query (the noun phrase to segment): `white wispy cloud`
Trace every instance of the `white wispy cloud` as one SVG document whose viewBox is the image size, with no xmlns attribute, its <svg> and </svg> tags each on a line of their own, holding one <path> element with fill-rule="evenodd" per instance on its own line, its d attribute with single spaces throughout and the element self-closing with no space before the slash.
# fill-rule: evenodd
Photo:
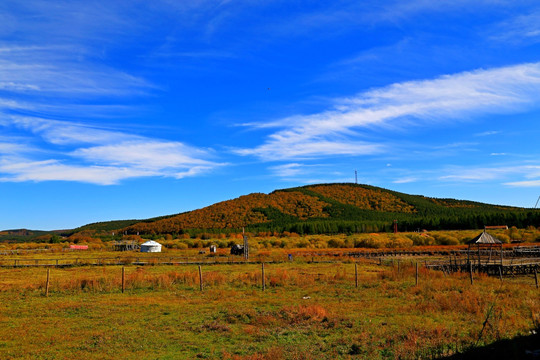
<svg viewBox="0 0 540 360">
<path fill-rule="evenodd" d="M 500 181 L 509 186 L 526 186 L 523 184 L 532 183 L 540 180 L 540 165 L 532 164 L 513 165 L 495 164 L 493 166 L 487 167 L 483 167 L 479 166 L 475 167 L 471 166 L 467 167 L 450 167 L 445 169 L 441 169 L 440 172 L 446 174 L 438 177 L 438 180 L 447 181 L 470 182 Z M 518 178 L 523 179 L 518 181 L 506 181 L 510 178 L 514 179 Z"/>
<path fill-rule="evenodd" d="M 299 13 L 292 11 L 288 15 L 277 21 L 262 23 L 260 27 L 265 33 L 277 36 L 291 36 L 306 35 L 311 36 L 319 31 L 320 36 L 326 36 L 330 33 L 349 31 L 360 26 L 368 27 L 384 24 L 399 24 L 409 21 L 419 15 L 455 12 L 460 12 L 474 8 L 492 7 L 496 5 L 493 1 L 485 0 L 479 0 L 472 3 L 466 0 L 440 1 L 419 0 L 401 1 L 368 1 L 337 0 L 330 2 L 320 2 L 307 11 L 303 11 Z"/>
<path fill-rule="evenodd" d="M 139 166 L 132 166 L 112 165 L 108 166 L 67 164 L 59 160 L 32 161 L 31 159 L 17 158 L 4 158 L 0 160 L 0 182 L 20 182 L 31 181 L 35 182 L 48 181 L 68 181 L 88 183 L 99 185 L 115 185 L 125 179 L 160 176 L 166 176 L 180 179 L 185 177 L 196 176 L 214 169 L 217 165 L 210 163 L 204 166 L 185 166 L 183 171 L 178 171 L 178 168 L 165 172 L 160 168 L 155 166 L 151 167 L 147 167 L 143 164 Z"/>
<path fill-rule="evenodd" d="M 83 62 L 75 60 L 72 55 L 73 49 L 68 47 L 62 48 L 52 46 L 48 48 L 0 48 L 0 65 L 0 89 L 22 95 L 26 95 L 38 93 L 42 95 L 67 97 L 71 98 L 91 95 L 96 97 L 111 96 L 123 96 L 141 93 L 154 86 L 143 79 L 109 67 L 87 60 Z"/>
<path fill-rule="evenodd" d="M 19 139 L 0 139 L 0 180 L 5 181 L 46 181 L 50 180 L 79 181 L 105 185 L 115 184 L 124 179 L 139 177 L 160 176 L 179 178 L 198 175 L 224 165 L 210 160 L 214 156 L 211 151 L 192 147 L 180 142 L 151 138 L 120 131 L 113 131 L 73 122 L 26 117 L 11 117 L 11 126 L 32 134 L 48 144 L 47 148 L 23 146 L 18 144 Z M 9 124 L 5 120 L 3 124 L 7 129 Z"/>
<path fill-rule="evenodd" d="M 121 142 L 105 145 L 78 149 L 72 153 L 73 156 L 84 159 L 91 162 L 99 162 L 114 165 L 122 165 L 149 170 L 157 171 L 161 169 L 174 168 L 172 169 L 196 167 L 199 169 L 203 166 L 210 168 L 217 164 L 201 159 L 209 156 L 208 152 L 190 147 L 178 142 L 170 142 L 158 141 L 154 139 L 141 139 L 136 141 Z"/>
<path fill-rule="evenodd" d="M 117 131 L 108 130 L 78 122 L 72 121 L 63 121 L 40 118 L 36 117 L 10 116 L 4 120 L 4 126 L 8 125 L 21 129 L 39 136 L 51 144 L 62 145 L 91 143 L 92 144 L 103 144 L 118 141 L 123 141 L 137 138 L 136 136 Z"/>
<path fill-rule="evenodd" d="M 384 151 L 382 144 L 359 140 L 359 130 L 377 127 L 400 127 L 424 124 L 435 124 L 467 118 L 477 114 L 487 114 L 517 112 L 535 106 L 540 99 L 540 63 L 529 63 L 513 66 L 466 72 L 442 76 L 432 80 L 408 81 L 369 91 L 347 98 L 336 100 L 334 108 L 320 113 L 294 116 L 272 122 L 250 125 L 255 128 L 267 129 L 276 128 L 282 129 L 268 136 L 265 143 L 255 148 L 235 150 L 240 155 L 253 155 L 265 160 L 282 160 L 334 155 L 364 155 Z"/>
<path fill-rule="evenodd" d="M 270 161 L 275 160 L 298 159 L 308 159 L 320 157 L 339 155 L 345 155 L 352 156 L 376 154 L 381 152 L 383 147 L 382 145 L 365 142 L 342 141 L 320 136 L 314 137 L 305 137 L 299 132 L 295 133 L 290 133 L 284 136 L 271 136 L 272 140 L 254 149 L 244 149 L 234 150 L 235 153 L 242 155 L 254 155 L 264 160 Z"/>
<path fill-rule="evenodd" d="M 520 15 L 512 17 L 496 26 L 491 30 L 492 32 L 491 39 L 499 41 L 504 41 L 514 43 L 535 43 L 540 42 L 540 11 L 534 10 L 526 15 Z"/>
<path fill-rule="evenodd" d="M 129 178 L 158 175 L 158 174 L 138 169 L 118 167 L 82 166 L 64 164 L 57 160 L 33 161 L 29 159 L 2 159 L 0 162 L 0 181 L 7 182 L 17 182 L 32 181 L 36 182 L 45 181 L 69 181 L 82 182 L 103 185 L 110 185 L 118 183 L 121 180 Z"/>
<path fill-rule="evenodd" d="M 403 178 L 397 179 L 393 181 L 392 182 L 396 184 L 401 184 L 417 182 L 419 179 L 415 177 L 405 177 Z"/>
<path fill-rule="evenodd" d="M 283 177 L 288 178 L 297 176 L 303 173 L 305 173 L 305 166 L 304 164 L 296 163 L 288 163 L 290 164 L 286 164 L 269 167 L 269 168 L 273 173 L 275 175 L 279 177 Z"/>
<path fill-rule="evenodd" d="M 499 168 L 487 168 L 477 167 L 475 168 L 459 168 L 452 170 L 448 171 L 448 174 L 439 177 L 438 180 L 449 181 L 490 181 L 494 180 L 501 179 L 510 174 L 518 172 L 519 169 L 515 167 Z"/>
<path fill-rule="evenodd" d="M 536 179 L 538 180 L 529 180 L 513 182 L 509 182 L 505 183 L 505 185 L 515 187 L 540 187 L 540 179 Z"/>
<path fill-rule="evenodd" d="M 0 44 L 0 130 L 4 136 L 0 140 L 0 181 L 74 181 L 105 185 L 115 184 L 125 179 L 154 176 L 180 178 L 202 174 L 223 165 L 211 160 L 216 157 L 211 150 L 193 147 L 182 142 L 141 135 L 133 131 L 127 120 L 123 125 L 109 126 L 110 119 L 120 116 L 127 118 L 144 110 L 144 100 L 162 90 L 144 77 L 128 71 L 124 62 L 121 68 L 114 66 L 118 63 L 111 54 L 116 47 L 130 47 L 136 36 L 153 30 L 154 23 L 149 14 L 167 14 L 169 20 L 174 18 L 173 12 L 187 18 L 195 12 L 202 13 L 214 6 L 211 2 L 184 5 L 160 1 L 135 7 L 129 2 L 113 2 L 99 0 L 91 4 L 82 1 L 56 2 L 52 7 L 49 1 L 37 0 L 22 2 L 7 0 L 0 5 L 0 33 L 3 39 Z"/>
<path fill-rule="evenodd" d="M 111 47 L 119 45 L 131 31 L 143 31 L 137 20 L 141 14 L 134 18 L 125 16 L 130 7 L 128 3 L 97 1 L 91 5 L 80 1 L 51 3 L 43 0 L 30 0 L 23 3 L 7 0 L 0 5 L 0 89 L 0 114 L 29 114 L 53 117 L 61 114 L 66 118 L 74 116 L 78 118 L 130 111 L 121 101 L 149 95 L 157 90 L 157 86 L 143 77 L 118 68 L 108 58 Z"/>
<path fill-rule="evenodd" d="M 17 154 L 31 151 L 31 149 L 27 146 L 17 143 L 13 143 L 13 139 L 2 141 L 1 137 L 0 140 L 0 157 L 1 155 L 12 154 Z"/>
<path fill-rule="evenodd" d="M 486 136 L 489 136 L 496 135 L 501 133 L 501 131 L 487 131 L 480 133 L 474 135 L 480 137 Z"/>
<path fill-rule="evenodd" d="M 18 101 L 14 99 L 4 98 L 0 98 L 0 110 L 6 110 L 23 109 L 27 109 L 32 108 L 32 104 L 27 104 L 23 102 Z M 0 121 L 2 121 L 1 117 Z"/>
</svg>

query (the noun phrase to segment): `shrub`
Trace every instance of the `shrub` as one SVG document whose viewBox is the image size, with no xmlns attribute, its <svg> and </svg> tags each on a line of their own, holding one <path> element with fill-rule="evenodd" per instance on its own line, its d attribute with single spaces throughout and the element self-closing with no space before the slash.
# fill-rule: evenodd
<svg viewBox="0 0 540 360">
<path fill-rule="evenodd" d="M 346 246 L 344 241 L 340 239 L 333 239 L 335 238 L 328 240 L 328 247 L 331 248 L 345 248 Z"/>
<path fill-rule="evenodd" d="M 187 244 L 183 242 L 180 242 L 176 243 L 176 248 L 179 249 L 188 249 L 188 244 Z"/>
</svg>

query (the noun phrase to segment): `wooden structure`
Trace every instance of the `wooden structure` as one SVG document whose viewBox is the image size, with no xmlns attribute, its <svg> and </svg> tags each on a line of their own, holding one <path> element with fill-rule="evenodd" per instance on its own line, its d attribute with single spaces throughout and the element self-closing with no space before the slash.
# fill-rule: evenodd
<svg viewBox="0 0 540 360">
<path fill-rule="evenodd" d="M 510 276 L 534 274 L 540 271 L 540 258 L 517 258 L 503 259 L 503 263 L 483 263 L 479 265 L 475 262 L 468 262 L 468 260 L 449 257 L 451 259 L 444 261 L 434 261 L 426 263 L 425 267 L 434 270 L 440 270 L 446 273 L 461 272 L 465 272 L 484 273 L 493 276 Z"/>
<path fill-rule="evenodd" d="M 507 231 L 508 227 L 507 225 L 495 225 L 493 226 L 484 226 L 484 230 L 491 229 L 506 229 Z"/>
<path fill-rule="evenodd" d="M 540 247 L 536 246 L 526 247 L 516 247 L 511 250 L 503 250 L 503 245 L 501 241 L 485 231 L 468 242 L 467 259 L 458 259 L 459 253 L 450 254 L 449 261 L 443 261 L 426 263 L 426 267 L 433 269 L 441 270 L 445 272 L 470 272 L 472 277 L 472 272 L 480 272 L 495 276 L 509 276 L 535 274 L 540 270 Z"/>
<path fill-rule="evenodd" d="M 483 232 L 468 242 L 467 261 L 468 264 L 475 262 L 479 267 L 483 264 L 497 264 L 501 265 L 503 262 L 503 252 L 502 241 L 491 235 L 484 230 Z M 499 252 L 498 256 L 494 256 L 493 251 L 494 247 Z M 473 251 L 476 246 L 477 251 Z"/>
<path fill-rule="evenodd" d="M 517 246 L 513 248 L 513 252 L 516 257 L 536 257 L 540 258 L 540 246 Z"/>
<path fill-rule="evenodd" d="M 133 240 L 123 240 L 121 241 L 114 241 L 112 245 L 114 251 L 135 251 L 139 249 L 139 245 L 137 241 Z"/>
</svg>

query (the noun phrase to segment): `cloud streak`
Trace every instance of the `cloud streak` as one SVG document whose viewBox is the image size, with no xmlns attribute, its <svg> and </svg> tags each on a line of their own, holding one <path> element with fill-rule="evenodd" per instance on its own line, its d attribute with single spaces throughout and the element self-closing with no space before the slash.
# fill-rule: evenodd
<svg viewBox="0 0 540 360">
<path fill-rule="evenodd" d="M 438 177 L 439 181 L 475 182 L 502 182 L 504 185 L 514 187 L 534 187 L 540 185 L 540 165 L 534 164 L 512 165 L 499 165 L 488 167 L 456 167 L 439 170 L 447 175 Z M 506 181 L 511 178 L 513 179 L 522 178 L 518 181 Z"/>
<path fill-rule="evenodd" d="M 79 51 L 71 46 L 29 47 L 0 47 L 0 89 L 22 97 L 38 94 L 42 96 L 52 96 L 72 99 L 90 96 L 96 97 L 113 96 L 123 96 L 143 93 L 154 87 L 143 79 L 106 66 L 95 64 L 87 60 L 83 62 L 73 58 L 73 54 Z"/>
<path fill-rule="evenodd" d="M 115 164 L 129 164 L 133 166 L 143 166 L 146 168 L 157 168 L 176 167 L 188 165 L 199 165 L 205 162 L 193 156 L 202 156 L 206 155 L 204 151 L 196 150 L 178 142 L 162 142 L 150 139 L 146 140 L 121 142 L 114 144 L 79 149 L 73 153 L 74 156 L 93 161 L 97 159 L 106 163 Z"/>
<path fill-rule="evenodd" d="M 138 177 L 157 175 L 157 174 L 141 170 L 122 167 L 79 166 L 75 165 L 66 165 L 57 160 L 36 161 L 32 161 L 28 159 L 8 159 L 0 160 L 0 173 L 5 175 L 0 177 L 0 181 L 7 182 L 17 182 L 32 181 L 36 182 L 45 181 L 69 181 L 82 182 L 103 185 L 113 185 L 124 179 Z"/>
<path fill-rule="evenodd" d="M 247 125 L 261 129 L 282 128 L 269 135 L 265 143 L 255 148 L 235 150 L 238 154 L 256 156 L 264 160 L 289 160 L 325 156 L 348 155 L 363 155 L 384 152 L 384 147 L 380 144 L 362 140 L 359 130 L 376 128 L 413 126 L 423 124 L 432 125 L 477 115 L 516 112 L 532 107 L 540 100 L 540 63 L 529 63 L 520 65 L 446 75 L 432 80 L 411 81 L 393 84 L 389 86 L 365 92 L 352 97 L 336 100 L 334 109 L 310 115 L 298 115 L 267 123 Z"/>
<path fill-rule="evenodd" d="M 105 123 L 112 117 L 128 117 L 145 109 L 143 100 L 161 90 L 143 77 L 132 73 L 123 64 L 121 71 L 114 59 L 117 47 L 129 47 L 136 34 L 150 31 L 148 13 L 161 14 L 172 8 L 181 13 L 207 6 L 203 4 L 183 9 L 164 2 L 143 5 L 143 10 L 128 3 L 98 1 L 91 5 L 81 2 L 59 2 L 52 6 L 47 1 L 33 0 L 23 3 L 8 0 L 0 5 L 1 14 L 0 32 L 5 40 L 0 41 L 0 130 L 4 136 L 0 141 L 0 181 L 73 181 L 104 185 L 116 184 L 126 179 L 145 177 L 165 177 L 180 178 L 199 175 L 224 164 L 209 160 L 216 157 L 211 150 L 193 147 L 181 142 L 140 135 L 124 129 L 132 128 L 126 123 L 116 128 Z"/>
<path fill-rule="evenodd" d="M 26 117 L 13 117 L 10 124 L 14 127 L 30 132 L 48 144 L 48 148 L 23 146 L 13 143 L 6 139 L 0 139 L 0 180 L 17 182 L 26 181 L 77 181 L 103 185 L 115 184 L 124 179 L 155 176 L 179 178 L 198 175 L 224 165 L 207 159 L 213 158 L 212 151 L 195 148 L 179 142 L 155 139 L 123 132 L 98 128 L 79 123 Z M 8 123 L 4 121 L 4 126 L 8 127 Z"/>
<path fill-rule="evenodd" d="M 513 187 L 540 187 L 540 179 L 536 179 L 538 180 L 530 180 L 513 182 L 509 182 L 505 183 L 505 185 Z"/>
<path fill-rule="evenodd" d="M 540 42 L 540 11 L 536 10 L 528 14 L 513 17 L 495 27 L 493 31 L 495 33 L 490 37 L 494 40 L 515 43 L 536 43 Z"/>
</svg>

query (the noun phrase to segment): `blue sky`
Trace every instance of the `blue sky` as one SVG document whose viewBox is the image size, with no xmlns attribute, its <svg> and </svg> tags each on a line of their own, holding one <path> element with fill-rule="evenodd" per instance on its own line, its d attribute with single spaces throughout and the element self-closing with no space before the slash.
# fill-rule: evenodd
<svg viewBox="0 0 540 360">
<path fill-rule="evenodd" d="M 210 1 L 19 1 L 3 0 L 0 9 L 0 228 L 63 229 L 98 221 L 152 217 L 191 210 L 254 192 L 269 192 L 280 188 L 326 182 L 353 182 L 356 169 L 359 182 L 413 194 L 528 207 L 533 207 L 540 193 L 540 6 L 537 1 L 474 0 L 430 1 Z"/>
</svg>

